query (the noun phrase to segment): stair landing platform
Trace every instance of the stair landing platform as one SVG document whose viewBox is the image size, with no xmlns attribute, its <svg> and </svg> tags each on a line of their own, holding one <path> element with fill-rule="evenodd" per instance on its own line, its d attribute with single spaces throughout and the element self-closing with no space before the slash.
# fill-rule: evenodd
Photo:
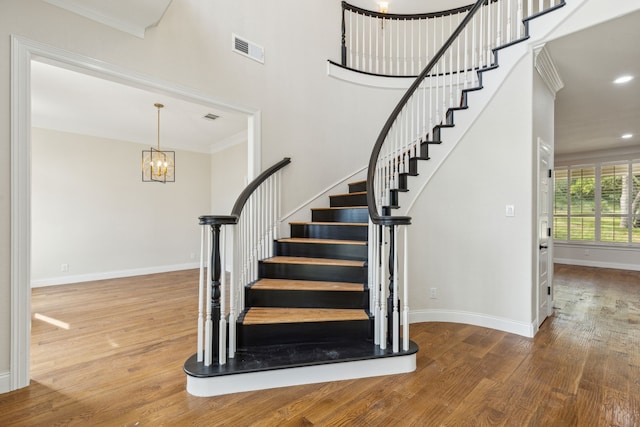
<svg viewBox="0 0 640 427">
<path fill-rule="evenodd" d="M 226 364 L 220 365 L 216 362 L 207 367 L 197 362 L 195 354 L 184 363 L 184 370 L 187 375 L 187 391 L 192 395 L 205 397 L 281 387 L 370 377 L 413 372 L 416 368 L 416 354 L 419 347 L 411 340 L 409 350 L 393 353 L 391 346 L 384 350 L 367 340 L 358 341 L 287 345 L 279 345 L 254 347 L 249 350 L 238 350 L 233 359 L 228 359 Z"/>
</svg>

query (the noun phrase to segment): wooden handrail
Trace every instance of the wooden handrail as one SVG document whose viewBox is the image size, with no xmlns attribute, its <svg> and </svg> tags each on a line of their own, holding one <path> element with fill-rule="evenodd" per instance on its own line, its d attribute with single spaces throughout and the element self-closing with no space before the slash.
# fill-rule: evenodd
<svg viewBox="0 0 640 427">
<path fill-rule="evenodd" d="M 238 197 L 233 207 L 230 215 L 205 215 L 199 217 L 199 224 L 202 225 L 229 224 L 237 224 L 243 209 L 246 203 L 255 190 L 265 181 L 271 176 L 290 163 L 291 163 L 291 158 L 287 157 L 280 161 L 264 171 L 249 184 L 247 186 Z"/>
<path fill-rule="evenodd" d="M 405 225 L 411 223 L 411 217 L 403 216 L 380 215 L 375 202 L 374 183 L 377 162 L 379 154 L 393 124 L 408 101 L 419 87 L 422 82 L 429 74 L 445 53 L 449 49 L 453 42 L 460 34 L 483 4 L 489 2 L 489 0 L 478 0 L 470 9 L 462 21 L 415 80 L 398 103 L 385 123 L 377 139 L 371 154 L 368 166 L 366 187 L 367 193 L 367 204 L 370 217 L 374 224 L 385 225 L 389 226 L 394 225 Z"/>
</svg>

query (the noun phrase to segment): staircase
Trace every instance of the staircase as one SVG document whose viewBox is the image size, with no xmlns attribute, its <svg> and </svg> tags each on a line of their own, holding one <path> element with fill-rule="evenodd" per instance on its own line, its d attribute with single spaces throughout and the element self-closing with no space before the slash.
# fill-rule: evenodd
<svg viewBox="0 0 640 427">
<path fill-rule="evenodd" d="M 417 347 L 413 341 L 408 351 L 394 352 L 374 346 L 372 316 L 369 310 L 370 294 L 367 282 L 368 232 L 368 217 L 365 180 L 348 184 L 348 193 L 329 196 L 329 207 L 311 209 L 311 222 L 290 222 L 290 237 L 273 241 L 273 256 L 258 261 L 258 279 L 244 288 L 245 309 L 239 316 L 236 324 L 237 336 L 237 347 L 234 358 L 228 359 L 224 365 L 214 364 L 206 367 L 196 361 L 195 355 L 186 362 L 184 368 L 192 385 L 188 387 L 191 394 L 206 396 L 303 383 L 382 375 L 414 371 Z M 341 362 L 343 374 L 335 370 L 336 362 Z M 199 384 L 196 378 L 207 379 Z M 397 360 L 389 364 L 389 358 Z"/>
<path fill-rule="evenodd" d="M 329 207 L 312 209 L 310 222 L 290 222 L 290 238 L 276 238 L 281 215 L 277 212 L 279 183 L 265 183 L 291 160 L 286 159 L 266 170 L 242 192 L 230 216 L 201 216 L 203 229 L 201 248 L 204 253 L 205 230 L 210 229 L 208 277 L 206 287 L 203 275 L 205 262 L 201 259 L 200 300 L 198 323 L 198 352 L 185 362 L 188 392 L 199 397 L 293 385 L 411 372 L 416 369 L 417 345 L 409 340 L 409 305 L 407 227 L 411 222 L 411 217 L 392 214 L 400 207 L 399 194 L 409 190 L 409 177 L 418 176 L 418 163 L 430 159 L 430 147 L 445 145 L 453 147 L 458 139 L 451 133 L 468 127 L 473 118 L 466 112 L 467 123 L 454 123 L 454 113 L 468 108 L 468 94 L 483 90 L 483 75 L 499 75 L 498 53 L 529 38 L 529 21 L 564 6 L 564 0 L 555 0 L 547 7 L 539 1 L 540 10 L 523 19 L 523 33 L 512 31 L 518 38 L 483 47 L 486 51 L 471 55 L 472 62 L 458 60 L 454 68 L 453 52 L 475 38 L 476 18 L 480 29 L 485 20 L 491 30 L 490 9 L 485 15 L 482 8 L 502 8 L 505 0 L 494 1 L 478 0 L 402 98 L 383 127 L 371 153 L 366 181 L 350 183 L 348 193 L 330 196 Z M 229 296 L 221 270 L 220 253 L 221 230 L 233 224 L 236 249 Z M 400 240 L 404 245 L 403 262 L 399 262 Z M 523 4 L 521 0 L 517 1 L 519 14 Z M 242 286 L 241 296 L 233 292 Z M 500 16 L 502 9 L 497 9 L 494 16 Z"/>
<path fill-rule="evenodd" d="M 274 244 L 274 257 L 259 261 L 259 280 L 248 286 L 245 291 L 246 311 L 239 317 L 238 334 L 238 349 L 249 348 L 256 345 L 269 345 L 361 340 L 371 339 L 371 320 L 368 312 L 369 298 L 366 263 L 367 255 L 367 232 L 368 216 L 366 204 L 365 182 L 351 184 L 349 193 L 330 197 L 330 208 L 312 209 L 311 222 L 290 223 L 291 237 L 277 240 Z"/>
</svg>

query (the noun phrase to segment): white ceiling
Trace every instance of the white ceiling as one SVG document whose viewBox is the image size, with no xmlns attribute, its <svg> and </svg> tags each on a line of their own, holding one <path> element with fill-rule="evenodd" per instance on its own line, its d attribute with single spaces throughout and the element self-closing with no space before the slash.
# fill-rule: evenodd
<svg viewBox="0 0 640 427">
<path fill-rule="evenodd" d="M 153 103 L 160 102 L 166 105 L 161 114 L 161 147 L 202 152 L 216 151 L 216 144 L 223 145 L 246 132 L 247 118 L 243 114 L 217 110 L 80 73 L 37 62 L 32 62 L 32 122 L 34 126 L 154 145 L 156 141 L 156 110 Z M 640 20 L 640 11 L 549 42 L 546 46 L 566 86 L 557 93 L 555 109 L 555 149 L 557 156 L 581 152 L 622 148 L 640 148 Z M 45 0 L 78 13 L 84 9 L 84 16 L 118 28 L 114 23 L 136 21 L 137 30 L 155 26 L 172 0 Z M 613 85 L 611 81 L 623 74 L 631 74 L 636 78 L 624 86 Z M 208 112 L 222 117 L 212 123 L 202 118 Z M 633 138 L 624 140 L 619 137 L 624 133 L 633 133 Z"/>
<path fill-rule="evenodd" d="M 640 12 L 636 12 L 617 19 L 580 31 L 550 42 L 546 46 L 565 85 L 557 94 L 555 106 L 555 155 L 566 155 L 581 152 L 635 147 L 640 150 Z M 630 82 L 623 85 L 616 85 L 612 83 L 614 79 L 625 74 L 636 77 Z M 635 136 L 630 139 L 620 139 L 623 133 L 631 133 Z"/>
<path fill-rule="evenodd" d="M 41 62 L 32 61 L 32 126 L 156 146 L 157 142 L 157 110 L 154 103 L 165 104 L 160 113 L 160 147 L 207 153 L 211 153 L 222 147 L 246 138 L 247 118 L 244 114 L 205 106 L 111 81 Z M 220 117 L 213 121 L 203 118 L 208 112 Z"/>
</svg>

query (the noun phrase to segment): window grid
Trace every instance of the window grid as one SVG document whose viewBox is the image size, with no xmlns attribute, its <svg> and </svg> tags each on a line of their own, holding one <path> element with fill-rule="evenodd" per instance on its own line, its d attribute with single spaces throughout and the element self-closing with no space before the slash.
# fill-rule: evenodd
<svg viewBox="0 0 640 427">
<path fill-rule="evenodd" d="M 562 241 L 600 242 L 610 244 L 619 244 L 640 243 L 640 160 L 575 166 L 557 168 L 554 172 L 553 238 Z"/>
</svg>

